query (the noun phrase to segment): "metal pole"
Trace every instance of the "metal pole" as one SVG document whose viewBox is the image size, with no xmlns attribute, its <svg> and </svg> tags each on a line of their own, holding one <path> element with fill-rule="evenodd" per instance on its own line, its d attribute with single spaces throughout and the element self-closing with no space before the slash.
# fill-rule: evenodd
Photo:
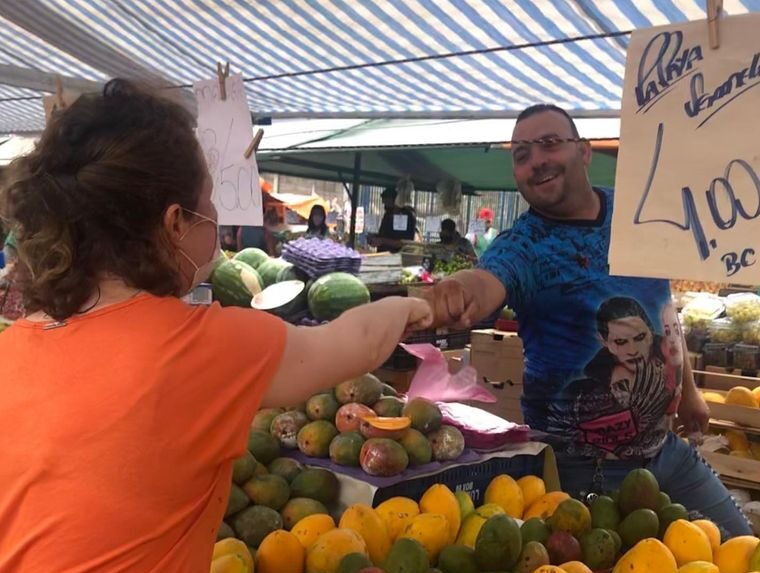
<svg viewBox="0 0 760 573">
<path fill-rule="evenodd" d="M 362 156 L 361 152 L 356 152 L 354 156 L 354 168 L 352 185 L 351 202 L 352 207 L 351 212 L 350 225 L 349 246 L 354 248 L 356 243 L 356 221 L 360 180 L 361 168 L 361 160 Z"/>
</svg>

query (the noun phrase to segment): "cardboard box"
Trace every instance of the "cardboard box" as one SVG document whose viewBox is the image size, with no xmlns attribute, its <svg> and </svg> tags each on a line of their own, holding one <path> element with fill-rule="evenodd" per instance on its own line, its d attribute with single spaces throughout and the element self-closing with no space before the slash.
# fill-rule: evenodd
<svg viewBox="0 0 760 573">
<path fill-rule="evenodd" d="M 522 423 L 523 418 L 520 400 L 522 396 L 523 385 L 524 358 L 522 341 L 516 333 L 499 331 L 491 329 L 473 331 L 471 337 L 470 364 L 478 371 L 479 383 L 497 397 L 497 402 L 492 404 L 474 403 L 473 405 L 513 422 Z"/>
</svg>

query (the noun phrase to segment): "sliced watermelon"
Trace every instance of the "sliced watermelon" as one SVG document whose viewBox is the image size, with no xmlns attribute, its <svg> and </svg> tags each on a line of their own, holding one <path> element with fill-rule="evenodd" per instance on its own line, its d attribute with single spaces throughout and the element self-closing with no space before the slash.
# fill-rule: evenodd
<svg viewBox="0 0 760 573">
<path fill-rule="evenodd" d="M 307 296 L 306 285 L 302 281 L 294 280 L 273 284 L 252 298 L 251 307 L 255 309 L 265 311 L 285 319 L 293 317 L 306 310 L 307 306 Z"/>
<path fill-rule="evenodd" d="M 258 273 L 249 265 L 241 261 L 229 260 L 224 260 L 216 267 L 211 278 L 212 288 L 215 299 L 219 301 L 222 306 L 231 306 L 250 307 L 252 297 L 262 291 L 262 280 Z"/>
</svg>

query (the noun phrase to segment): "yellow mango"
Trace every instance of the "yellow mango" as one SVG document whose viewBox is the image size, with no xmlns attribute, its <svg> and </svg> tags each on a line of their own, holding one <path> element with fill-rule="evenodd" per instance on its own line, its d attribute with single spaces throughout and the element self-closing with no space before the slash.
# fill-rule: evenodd
<svg viewBox="0 0 760 573">
<path fill-rule="evenodd" d="M 720 573 L 718 567 L 712 563 L 704 561 L 695 561 L 690 563 L 681 566 L 676 573 Z"/>
<path fill-rule="evenodd" d="M 705 401 L 719 403 L 725 403 L 725 399 L 724 396 L 716 392 L 702 392 L 703 397 Z"/>
<path fill-rule="evenodd" d="M 306 573 L 336 573 L 342 559 L 349 553 L 360 553 L 368 557 L 367 545 L 358 533 L 351 529 L 333 529 L 323 534 L 307 551 L 306 564 Z"/>
<path fill-rule="evenodd" d="M 560 567 L 551 565 L 543 565 L 533 571 L 533 573 L 567 573 L 564 569 Z"/>
<path fill-rule="evenodd" d="M 613 573 L 677 573 L 677 567 L 675 559 L 667 547 L 657 539 L 650 538 L 642 540 L 631 549 L 618 561 L 613 570 Z"/>
<path fill-rule="evenodd" d="M 498 505 L 504 509 L 505 513 L 511 517 L 521 519 L 525 510 L 525 503 L 522 490 L 515 480 L 510 476 L 503 474 L 492 479 L 487 488 L 485 494 L 484 499 L 486 503 L 492 503 Z"/>
<path fill-rule="evenodd" d="M 741 386 L 736 386 L 727 393 L 725 397 L 725 403 L 731 405 L 737 405 L 758 408 L 758 400 L 755 396 L 752 391 L 745 387 Z"/>
<path fill-rule="evenodd" d="M 720 546 L 715 555 L 713 561 L 718 567 L 721 573 L 747 573 L 751 556 L 760 541 L 757 537 L 751 536 L 740 536 L 728 540 Z"/>
<path fill-rule="evenodd" d="M 237 555 L 247 566 L 246 572 L 251 573 L 254 568 L 254 561 L 248 548 L 244 542 L 235 538 L 226 538 L 215 543 L 213 550 L 212 561 L 216 560 L 221 557 L 227 555 Z"/>
<path fill-rule="evenodd" d="M 293 533 L 283 530 L 276 530 L 265 537 L 261 543 L 256 553 L 256 573 L 303 573 L 305 565 L 305 549 L 299 540 Z"/>
<path fill-rule="evenodd" d="M 698 526 L 684 519 L 678 519 L 669 525 L 664 535 L 663 542 L 673 555 L 679 567 L 693 561 L 699 561 L 712 562 L 713 557 L 710 541 L 706 533 Z"/>
<path fill-rule="evenodd" d="M 474 549 L 476 540 L 481 528 L 487 519 L 475 513 L 473 513 L 466 518 L 462 524 L 459 534 L 456 540 L 456 545 L 463 545 Z"/>
<path fill-rule="evenodd" d="M 498 514 L 505 514 L 504 510 L 501 506 L 491 503 L 489 504 L 485 504 L 481 506 L 476 509 L 476 514 L 483 518 L 487 519 L 492 516 Z"/>
<path fill-rule="evenodd" d="M 732 450 L 741 450 L 745 451 L 749 449 L 749 442 L 747 436 L 743 431 L 731 430 L 726 430 L 724 434 L 728 442 L 729 448 Z"/>
<path fill-rule="evenodd" d="M 434 484 L 425 492 L 420 500 L 419 506 L 422 513 L 431 513 L 444 515 L 447 518 L 449 527 L 449 544 L 454 542 L 458 534 L 461 523 L 461 518 L 460 507 L 455 495 L 448 487 L 442 484 Z"/>
<path fill-rule="evenodd" d="M 226 554 L 212 561 L 210 569 L 210 573 L 251 573 L 251 570 L 243 559 L 237 554 Z"/>
<path fill-rule="evenodd" d="M 370 559 L 377 565 L 382 564 L 391 548 L 391 541 L 385 523 L 376 511 L 367 505 L 355 504 L 347 507 L 340 520 L 339 529 L 351 529 L 357 532 L 365 541 Z"/>
<path fill-rule="evenodd" d="M 546 489 L 544 481 L 540 478 L 534 475 L 528 475 L 517 480 L 517 484 L 522 490 L 524 502 L 524 507 L 527 508 L 544 495 L 546 494 Z"/>
<path fill-rule="evenodd" d="M 408 525 L 420 512 L 419 506 L 414 500 L 403 497 L 395 497 L 387 500 L 374 509 L 385 523 L 391 541 L 394 542 L 401 534 Z"/>
<path fill-rule="evenodd" d="M 566 573 L 594 573 L 588 566 L 583 563 L 579 561 L 573 561 L 564 563 L 559 566 Z"/>
<path fill-rule="evenodd" d="M 337 527 L 331 516 L 326 514 L 312 514 L 298 521 L 293 527 L 291 531 L 306 550 L 323 534 Z"/>
<path fill-rule="evenodd" d="M 759 404 L 760 402 L 760 385 L 759 385 L 753 389 L 752 392 Z"/>
<path fill-rule="evenodd" d="M 561 502 L 571 498 L 568 493 L 562 492 L 551 492 L 546 494 L 534 502 L 525 512 L 522 519 L 526 521 L 533 517 L 538 517 L 545 520 L 552 515 Z"/>
<path fill-rule="evenodd" d="M 721 536 L 719 528 L 712 521 L 705 519 L 692 521 L 692 523 L 697 526 L 705 532 L 710 542 L 711 548 L 714 556 L 721 544 Z"/>
<path fill-rule="evenodd" d="M 449 541 L 450 530 L 447 518 L 443 514 L 425 513 L 421 513 L 410 523 L 400 537 L 413 539 L 417 541 L 425 548 L 431 563 L 436 563 L 440 552 L 445 546 L 449 545 Z"/>
</svg>

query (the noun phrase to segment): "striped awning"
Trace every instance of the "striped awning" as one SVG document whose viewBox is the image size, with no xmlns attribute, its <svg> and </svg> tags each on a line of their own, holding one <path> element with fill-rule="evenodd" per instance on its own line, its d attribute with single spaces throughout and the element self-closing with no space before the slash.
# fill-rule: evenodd
<svg viewBox="0 0 760 573">
<path fill-rule="evenodd" d="M 0 0 L 0 133 L 41 130 L 45 121 L 40 96 L 52 92 L 54 75 L 62 75 L 65 85 L 87 89 L 115 76 L 136 76 L 182 86 L 214 74 L 216 61 L 227 61 L 245 77 L 250 107 L 256 116 L 325 117 L 471 116 L 505 117 L 535 102 L 550 101 L 581 115 L 612 113 L 619 109 L 628 33 L 633 29 L 706 17 L 704 0 L 237 0 Z M 760 0 L 724 0 L 724 10 L 728 15 L 760 10 Z"/>
</svg>

